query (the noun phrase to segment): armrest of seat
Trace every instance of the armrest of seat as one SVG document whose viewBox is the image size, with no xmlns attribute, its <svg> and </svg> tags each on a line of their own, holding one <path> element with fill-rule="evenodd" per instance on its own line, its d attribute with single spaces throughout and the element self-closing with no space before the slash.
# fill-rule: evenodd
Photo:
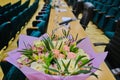
<svg viewBox="0 0 120 80">
<path fill-rule="evenodd" d="M 108 19 L 109 18 L 114 18 L 116 16 L 110 15 L 109 15 L 104 16 Z"/>
<path fill-rule="evenodd" d="M 95 12 L 101 11 L 98 9 L 93 9 L 94 13 Z"/>
<path fill-rule="evenodd" d="M 38 15 L 45 14 L 47 12 L 45 11 L 42 11 L 38 12 Z"/>
<path fill-rule="evenodd" d="M 120 68 L 113 68 L 115 69 L 111 69 L 112 73 L 115 75 L 120 75 Z"/>
<path fill-rule="evenodd" d="M 34 27 L 43 20 L 36 20 L 32 22 L 32 26 Z"/>
<path fill-rule="evenodd" d="M 37 30 L 38 30 L 38 27 L 34 27 L 30 28 L 27 28 L 26 33 L 27 31 L 27 35 L 30 35 L 32 31 Z"/>
<path fill-rule="evenodd" d="M 43 15 L 38 15 L 37 17 L 36 15 L 36 20 L 37 20 L 41 17 L 43 17 Z"/>
<path fill-rule="evenodd" d="M 115 20 L 116 24 L 119 20 Z"/>
<path fill-rule="evenodd" d="M 99 42 L 97 43 L 93 43 L 94 46 L 105 46 L 109 43 Z"/>
<path fill-rule="evenodd" d="M 100 14 L 105 14 L 107 12 L 97 12 Z"/>
</svg>

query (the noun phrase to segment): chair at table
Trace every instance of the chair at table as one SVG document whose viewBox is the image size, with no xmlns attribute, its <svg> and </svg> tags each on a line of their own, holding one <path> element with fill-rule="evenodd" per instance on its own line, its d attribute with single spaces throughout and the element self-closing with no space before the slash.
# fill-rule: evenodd
<svg viewBox="0 0 120 80">
<path fill-rule="evenodd" d="M 73 7 L 72 11 L 73 13 L 76 17 L 77 19 L 79 15 L 83 10 L 83 6 L 84 2 L 83 0 L 76 0 L 74 4 L 73 3 Z"/>
<path fill-rule="evenodd" d="M 67 0 L 68 7 L 69 6 L 73 6 L 75 0 Z"/>
<path fill-rule="evenodd" d="M 94 7 L 92 3 L 88 2 L 85 2 L 84 5 L 83 13 L 82 17 L 80 21 L 80 23 L 85 30 L 90 20 L 92 19 L 93 15 L 93 11 Z"/>
</svg>

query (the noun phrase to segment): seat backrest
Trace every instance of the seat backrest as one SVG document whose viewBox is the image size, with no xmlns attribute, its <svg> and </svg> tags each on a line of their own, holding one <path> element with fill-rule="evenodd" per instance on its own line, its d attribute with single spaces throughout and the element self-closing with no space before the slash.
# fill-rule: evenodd
<svg viewBox="0 0 120 80">
<path fill-rule="evenodd" d="M 114 0 L 112 4 L 112 6 L 114 6 L 118 7 L 120 4 L 120 0 Z"/>
<path fill-rule="evenodd" d="M 117 7 L 112 7 L 107 13 L 107 15 L 113 15 L 117 14 L 117 13 L 119 10 L 119 8 Z"/>
<path fill-rule="evenodd" d="M 7 46 L 10 39 L 10 38 L 11 31 L 10 22 L 4 22 L 4 23 L 0 25 L 0 50 L 5 46 Z"/>
<path fill-rule="evenodd" d="M 111 5 L 112 4 L 114 0 L 109 0 L 105 3 L 108 5 Z"/>
<path fill-rule="evenodd" d="M 74 4 L 73 5 L 73 9 L 72 9 L 75 16 L 78 18 L 78 15 L 83 11 L 83 7 L 84 1 L 82 0 L 78 0 L 80 1 L 76 0 Z"/>
<path fill-rule="evenodd" d="M 42 33 L 40 34 L 44 34 L 45 33 L 47 28 L 47 24 L 46 21 L 42 20 L 36 20 L 38 21 L 33 21 L 32 24 L 33 27 L 38 27 L 38 30 Z"/>
<path fill-rule="evenodd" d="M 108 55 L 106 59 L 106 60 L 110 65 L 112 68 L 120 67 L 120 60 L 119 62 L 120 56 L 120 17 L 117 23 L 117 27 L 115 33 L 113 37 L 110 41 L 108 45 L 106 46 L 105 50 L 108 51 Z"/>
<path fill-rule="evenodd" d="M 84 8 L 82 17 L 80 21 L 80 23 L 85 30 L 89 22 L 92 18 L 93 17 L 93 13 L 94 5 L 93 4 L 89 2 L 85 2 L 84 4 Z"/>
<path fill-rule="evenodd" d="M 107 5 L 103 5 L 102 10 L 101 8 L 101 12 L 107 12 L 111 7 Z"/>
<path fill-rule="evenodd" d="M 0 10 L 0 14 L 2 14 L 6 11 L 10 9 L 9 8 L 11 5 L 11 3 L 8 3 L 3 6 L 2 7 Z"/>
<path fill-rule="evenodd" d="M 11 8 L 14 8 L 19 6 L 20 4 L 21 6 L 21 0 L 17 0 L 19 1 L 17 2 L 12 5 L 11 4 Z"/>
</svg>

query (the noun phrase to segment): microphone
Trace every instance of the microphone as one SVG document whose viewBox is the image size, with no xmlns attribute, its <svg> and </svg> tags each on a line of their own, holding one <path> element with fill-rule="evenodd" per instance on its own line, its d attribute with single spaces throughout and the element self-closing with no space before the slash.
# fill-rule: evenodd
<svg viewBox="0 0 120 80">
<path fill-rule="evenodd" d="M 65 21 L 59 23 L 59 25 L 67 24 L 72 21 L 76 20 L 76 18 L 72 18 L 70 19 L 69 19 Z"/>
</svg>

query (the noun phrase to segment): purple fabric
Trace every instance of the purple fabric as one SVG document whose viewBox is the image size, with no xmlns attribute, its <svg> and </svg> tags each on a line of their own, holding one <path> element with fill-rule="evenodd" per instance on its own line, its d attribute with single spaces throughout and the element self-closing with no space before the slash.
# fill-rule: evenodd
<svg viewBox="0 0 120 80">
<path fill-rule="evenodd" d="M 50 75 L 40 72 L 37 71 L 30 68 L 26 66 L 22 66 L 22 67 L 18 65 L 17 60 L 21 54 L 18 51 L 23 49 L 26 48 L 24 44 L 29 44 L 31 45 L 34 40 L 38 40 L 39 39 L 41 40 L 49 36 L 46 34 L 45 33 L 42 37 L 38 38 L 33 37 L 24 35 L 20 35 L 19 41 L 19 45 L 18 49 L 16 49 L 8 53 L 9 56 L 6 58 L 6 60 L 14 65 L 22 71 L 26 76 L 29 80 L 87 80 L 85 79 L 89 77 L 89 74 L 83 74 L 71 76 L 65 76 L 67 77 L 60 76 L 56 76 Z M 92 47 L 92 43 L 91 45 L 89 38 L 86 38 L 79 43 L 78 44 L 77 46 L 80 48 L 82 48 L 85 52 L 89 54 L 90 58 L 94 58 L 94 60 L 92 62 L 93 66 L 99 68 L 100 65 L 104 60 L 107 55 L 107 52 L 99 53 L 95 53 L 95 52 Z M 95 70 L 92 71 L 95 72 Z"/>
</svg>

